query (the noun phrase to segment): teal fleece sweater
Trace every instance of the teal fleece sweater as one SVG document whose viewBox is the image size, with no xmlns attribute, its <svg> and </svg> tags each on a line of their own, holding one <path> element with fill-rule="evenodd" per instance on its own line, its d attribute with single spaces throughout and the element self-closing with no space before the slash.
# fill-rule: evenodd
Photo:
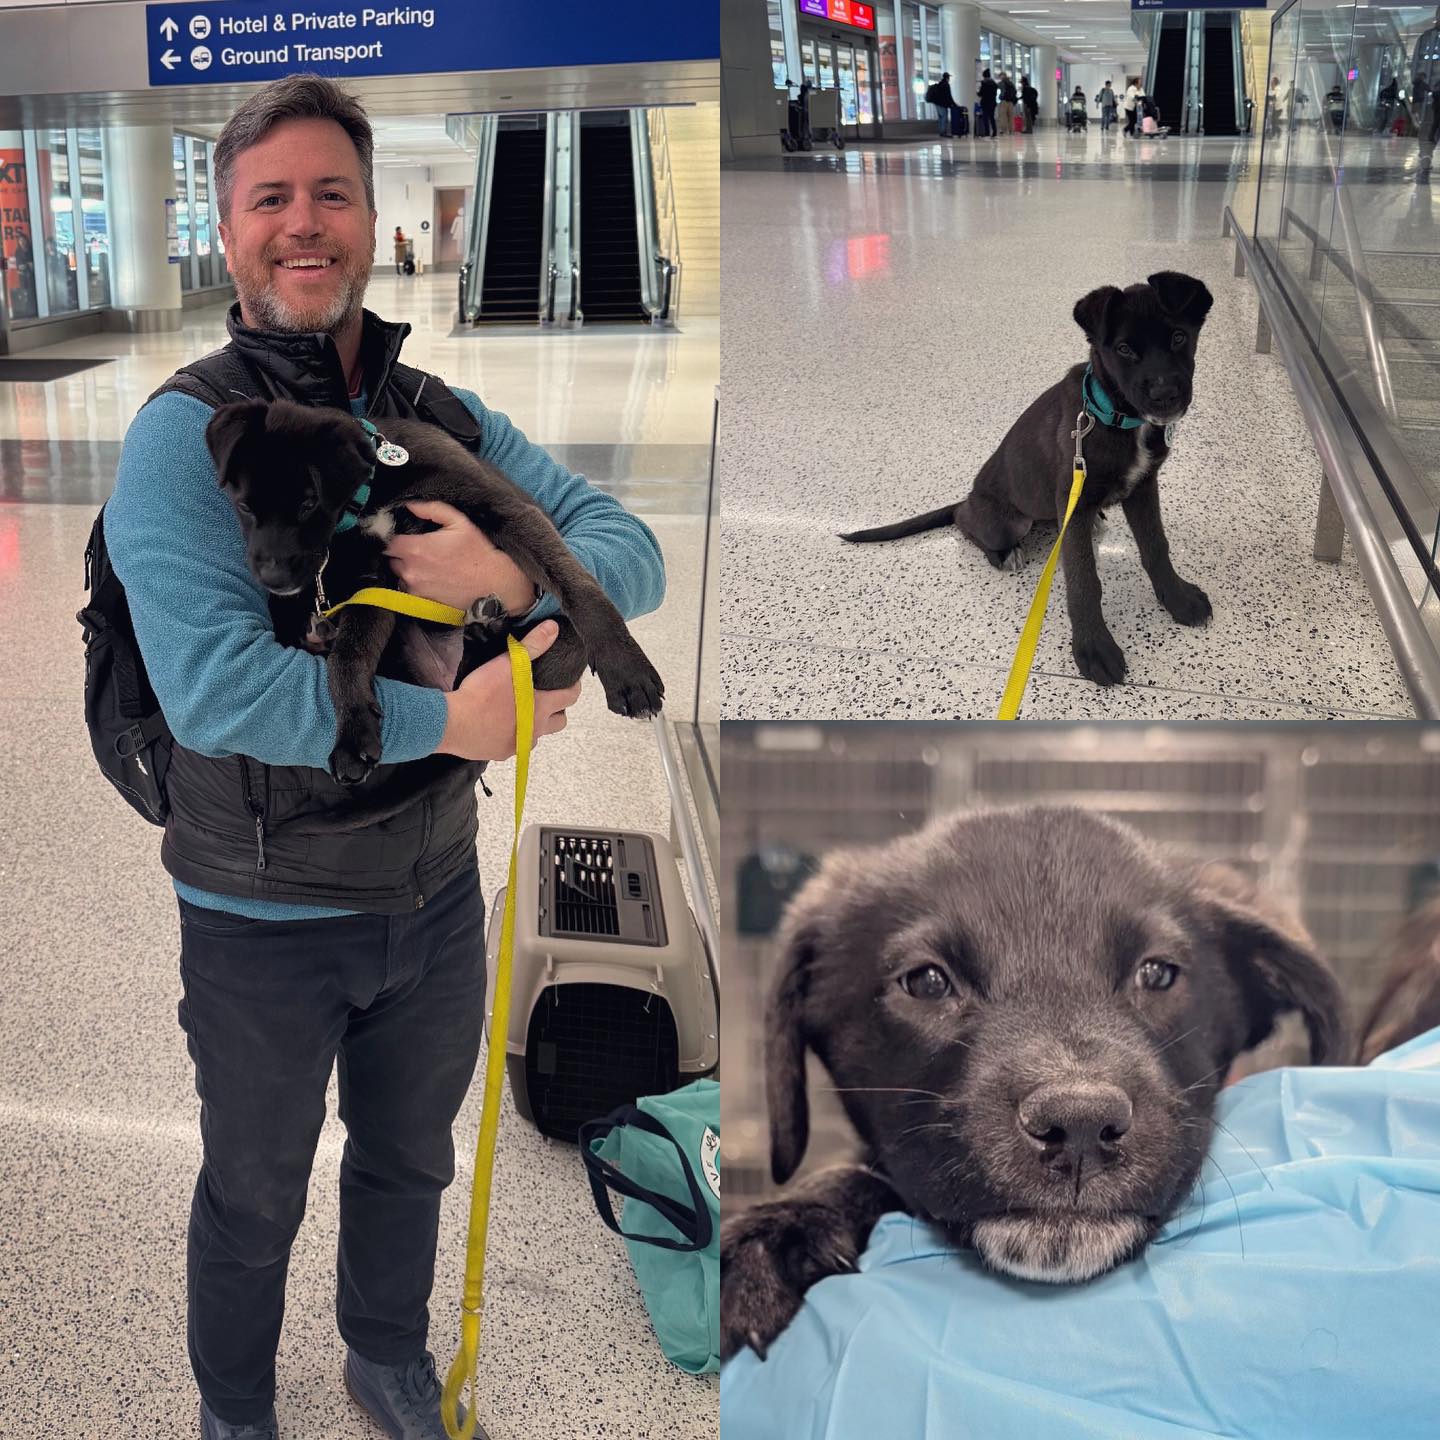
<svg viewBox="0 0 1440 1440">
<path fill-rule="evenodd" d="M 139 648 L 170 729 L 182 746 L 211 757 L 242 754 L 269 764 L 326 768 L 337 728 L 323 658 L 278 644 L 271 627 L 265 593 L 248 569 L 242 530 L 220 487 L 203 437 L 212 409 L 193 397 L 170 391 L 143 407 L 126 432 L 115 488 L 105 510 L 105 539 L 111 562 L 127 593 Z M 615 500 L 558 464 L 499 413 L 488 410 L 472 392 L 453 389 L 482 427 L 481 455 L 530 493 L 547 512 L 575 555 L 628 619 L 658 608 L 666 589 L 663 562 L 654 533 Z M 436 751 L 448 714 L 442 692 L 381 677 L 377 682 L 386 762 L 414 761 Z M 177 894 L 196 905 L 267 920 L 311 919 L 357 912 L 216 895 L 175 882 Z M 543 618 L 559 609 L 552 596 L 543 597 L 529 618 Z M 356 415 L 364 414 L 365 396 L 351 402 Z"/>
</svg>

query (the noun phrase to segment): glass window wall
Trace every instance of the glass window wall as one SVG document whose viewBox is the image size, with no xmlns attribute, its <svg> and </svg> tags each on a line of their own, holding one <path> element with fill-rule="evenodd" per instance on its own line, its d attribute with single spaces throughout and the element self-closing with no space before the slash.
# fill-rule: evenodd
<svg viewBox="0 0 1440 1440">
<path fill-rule="evenodd" d="M 25 135 L 17 130 L 0 130 L 0 243 L 5 259 L 4 281 L 8 313 L 12 320 L 34 319 L 39 313 L 36 258 Z"/>
<path fill-rule="evenodd" d="M 780 0 L 767 0 L 769 19 L 771 60 L 773 81 L 775 88 L 784 88 L 788 75 Z"/>
<path fill-rule="evenodd" d="M 111 305 L 111 250 L 105 194 L 103 143 L 102 132 L 97 128 L 81 128 L 77 132 L 83 238 L 83 276 L 86 285 L 88 309 Z"/>
<path fill-rule="evenodd" d="M 49 314 L 56 315 L 75 312 L 80 308 L 74 196 L 72 186 L 72 170 L 66 131 L 62 129 L 45 129 L 37 136 L 37 158 L 42 196 L 43 262 Z"/>
</svg>

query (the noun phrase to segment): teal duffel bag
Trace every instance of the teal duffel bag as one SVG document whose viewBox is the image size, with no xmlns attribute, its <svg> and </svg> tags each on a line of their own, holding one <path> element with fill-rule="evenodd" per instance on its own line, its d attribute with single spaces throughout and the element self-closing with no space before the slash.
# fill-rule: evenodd
<svg viewBox="0 0 1440 1440">
<path fill-rule="evenodd" d="M 720 1194 L 719 1083 L 705 1078 L 668 1094 L 641 1098 L 579 1128 L 580 1150 L 602 1220 L 624 1239 L 654 1328 L 666 1357 L 688 1373 L 715 1372 L 719 1367 L 719 1260 Z M 624 1229 L 615 1219 L 609 1191 L 625 1196 Z"/>
</svg>

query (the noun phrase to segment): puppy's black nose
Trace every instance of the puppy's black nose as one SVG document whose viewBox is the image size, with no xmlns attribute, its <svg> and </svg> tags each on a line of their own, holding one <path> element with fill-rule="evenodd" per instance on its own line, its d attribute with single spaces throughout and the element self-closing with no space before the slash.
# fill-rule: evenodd
<svg viewBox="0 0 1440 1440">
<path fill-rule="evenodd" d="M 1134 1118 L 1130 1097 L 1119 1086 L 1097 1082 L 1055 1082 L 1040 1087 L 1017 1102 L 1017 1117 L 1021 1129 L 1042 1160 L 1048 1163 L 1082 1161 L 1088 1166 L 1114 1157 Z"/>
</svg>

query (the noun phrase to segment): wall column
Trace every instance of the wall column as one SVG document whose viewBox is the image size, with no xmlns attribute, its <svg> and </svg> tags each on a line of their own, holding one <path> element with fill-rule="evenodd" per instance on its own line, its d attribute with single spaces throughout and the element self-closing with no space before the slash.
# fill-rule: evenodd
<svg viewBox="0 0 1440 1440">
<path fill-rule="evenodd" d="M 105 131 L 106 166 L 105 193 L 112 257 L 112 312 L 107 319 L 107 328 L 140 332 L 179 331 L 182 327 L 182 290 L 179 264 L 169 263 L 166 233 L 167 199 L 175 199 L 172 130 L 168 127 L 116 127 Z"/>
<path fill-rule="evenodd" d="M 951 73 L 951 87 L 958 103 L 968 111 L 973 111 L 979 76 L 979 49 L 980 15 L 978 6 L 965 3 L 944 3 L 940 7 L 943 68 Z"/>
</svg>

